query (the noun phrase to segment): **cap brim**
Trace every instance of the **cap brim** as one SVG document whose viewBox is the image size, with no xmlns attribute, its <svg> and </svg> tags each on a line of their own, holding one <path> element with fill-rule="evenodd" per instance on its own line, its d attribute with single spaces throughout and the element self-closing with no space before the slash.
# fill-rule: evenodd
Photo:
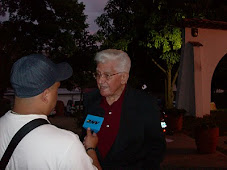
<svg viewBox="0 0 227 170">
<path fill-rule="evenodd" d="M 60 63 L 56 65 L 58 67 L 56 67 L 58 75 L 57 73 L 57 76 L 56 81 L 62 81 L 67 79 L 72 76 L 73 71 L 72 68 L 68 63 L 64 62 L 62 63 Z"/>
</svg>

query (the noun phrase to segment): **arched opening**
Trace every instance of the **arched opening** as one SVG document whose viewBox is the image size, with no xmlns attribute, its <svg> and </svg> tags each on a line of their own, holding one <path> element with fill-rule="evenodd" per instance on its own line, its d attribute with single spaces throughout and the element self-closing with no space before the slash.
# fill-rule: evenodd
<svg viewBox="0 0 227 170">
<path fill-rule="evenodd" d="M 214 102 L 216 106 L 217 109 L 227 109 L 227 54 L 225 54 L 225 55 L 219 62 L 213 74 L 211 85 L 211 102 Z"/>
</svg>

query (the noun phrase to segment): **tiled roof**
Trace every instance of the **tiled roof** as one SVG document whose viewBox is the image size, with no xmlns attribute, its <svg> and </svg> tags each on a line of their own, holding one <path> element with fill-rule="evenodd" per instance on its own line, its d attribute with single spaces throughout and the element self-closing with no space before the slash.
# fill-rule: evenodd
<svg viewBox="0 0 227 170">
<path fill-rule="evenodd" d="M 184 19 L 183 21 L 183 25 L 181 26 L 192 28 L 192 27 L 201 28 L 216 29 L 227 30 L 227 22 L 221 21 L 215 21 L 204 19 Z"/>
</svg>

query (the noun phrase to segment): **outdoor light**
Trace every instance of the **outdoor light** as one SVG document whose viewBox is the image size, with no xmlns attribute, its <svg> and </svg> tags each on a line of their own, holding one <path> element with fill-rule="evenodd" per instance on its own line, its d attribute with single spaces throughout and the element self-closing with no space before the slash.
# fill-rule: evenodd
<svg viewBox="0 0 227 170">
<path fill-rule="evenodd" d="M 197 37 L 198 35 L 198 28 L 191 28 L 191 34 L 193 37 Z"/>
</svg>

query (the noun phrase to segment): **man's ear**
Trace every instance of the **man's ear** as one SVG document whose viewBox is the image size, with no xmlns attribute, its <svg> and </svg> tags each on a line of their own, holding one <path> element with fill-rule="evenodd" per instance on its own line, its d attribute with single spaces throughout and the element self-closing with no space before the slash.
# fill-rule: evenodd
<svg viewBox="0 0 227 170">
<path fill-rule="evenodd" d="M 121 84 L 127 84 L 128 78 L 129 78 L 129 74 L 127 73 L 123 73 L 121 77 Z"/>
<path fill-rule="evenodd" d="M 45 89 L 41 96 L 41 100 L 45 103 L 47 104 L 49 100 L 48 101 L 50 90 L 49 89 Z"/>
</svg>

